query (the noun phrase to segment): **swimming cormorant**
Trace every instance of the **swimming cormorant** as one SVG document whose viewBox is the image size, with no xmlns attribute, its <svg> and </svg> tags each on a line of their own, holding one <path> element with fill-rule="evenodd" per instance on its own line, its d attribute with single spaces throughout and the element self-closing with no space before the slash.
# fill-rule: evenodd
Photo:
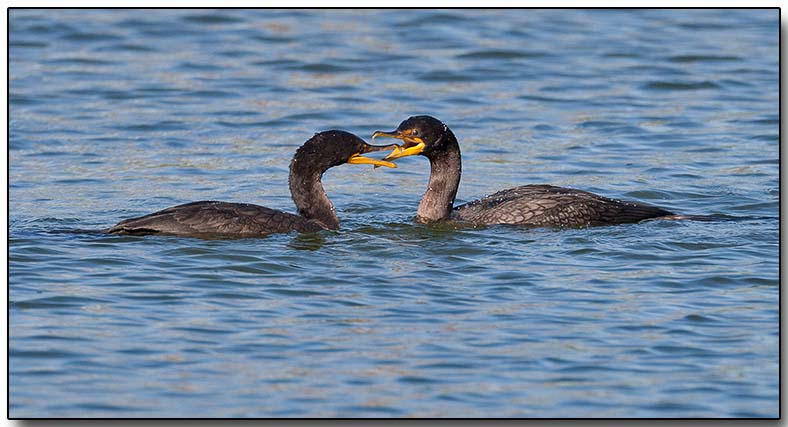
<svg viewBox="0 0 788 427">
<path fill-rule="evenodd" d="M 377 166 L 396 167 L 394 163 L 360 156 L 366 153 L 391 149 L 397 145 L 378 146 L 370 145 L 351 133 L 338 130 L 331 130 L 315 134 L 297 150 L 290 164 L 289 186 L 292 198 L 298 210 L 298 215 L 252 204 L 211 201 L 200 201 L 172 207 L 144 216 L 125 220 L 104 231 L 116 234 L 159 234 L 193 236 L 245 237 L 294 231 L 311 232 L 327 229 L 334 230 L 339 228 L 339 222 L 332 204 L 325 193 L 321 180 L 323 173 L 330 168 L 346 163 L 355 164 L 372 164 Z"/>
<path fill-rule="evenodd" d="M 477 225 L 508 224 L 555 227 L 581 227 L 639 222 L 643 220 L 670 216 L 674 214 L 661 208 L 635 202 L 611 199 L 584 191 L 548 185 L 526 185 L 501 191 L 483 198 L 457 207 L 453 207 L 461 176 L 461 157 L 459 145 L 453 133 L 444 123 L 430 116 L 413 116 L 402 122 L 394 132 L 375 131 L 373 138 L 380 136 L 400 139 L 405 143 L 383 159 L 390 160 L 413 155 L 422 155 L 430 159 L 431 171 L 428 188 L 422 198 L 417 211 L 417 221 L 426 223 L 443 220 L 453 220 Z"/>
</svg>

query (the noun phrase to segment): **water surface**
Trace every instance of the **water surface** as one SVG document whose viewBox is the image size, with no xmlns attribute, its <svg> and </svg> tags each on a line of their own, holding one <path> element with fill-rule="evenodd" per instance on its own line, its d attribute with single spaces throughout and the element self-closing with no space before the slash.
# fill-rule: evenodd
<svg viewBox="0 0 788 427">
<path fill-rule="evenodd" d="M 778 10 L 409 10 L 218 10 L 12 10 L 10 16 L 10 227 L 9 231 L 10 417 L 778 417 L 778 138 Z M 679 213 L 726 216 L 711 222 L 669 221 L 573 230 L 426 227 L 411 220 L 430 173 L 425 158 L 404 158 L 396 171 L 348 165 L 330 170 L 323 180 L 343 225 L 337 232 L 237 240 L 105 236 L 72 230 L 105 228 L 120 220 L 184 202 L 208 199 L 256 203 L 293 212 L 287 184 L 288 164 L 296 148 L 315 132 L 338 127 L 366 138 L 415 114 L 430 114 L 444 120 L 460 139 L 464 163 L 458 203 L 525 183 L 551 183 L 659 205 Z"/>
</svg>

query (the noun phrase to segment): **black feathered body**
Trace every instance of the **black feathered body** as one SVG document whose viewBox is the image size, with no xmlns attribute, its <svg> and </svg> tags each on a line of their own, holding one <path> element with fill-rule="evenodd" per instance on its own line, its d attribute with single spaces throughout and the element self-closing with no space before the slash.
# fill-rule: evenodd
<svg viewBox="0 0 788 427">
<path fill-rule="evenodd" d="M 142 235 L 147 234 L 160 234 L 193 236 L 230 235 L 251 237 L 275 233 L 284 233 L 292 231 L 309 232 L 322 230 L 328 227 L 319 222 L 296 215 L 253 204 L 212 201 L 200 201 L 171 207 L 145 216 L 124 220 L 106 231 L 110 233 Z"/>
<path fill-rule="evenodd" d="M 104 231 L 117 234 L 162 234 L 209 237 L 248 237 L 293 231 L 308 232 L 339 228 L 339 222 L 333 206 L 325 192 L 321 182 L 322 174 L 330 168 L 347 162 L 350 157 L 368 149 L 369 145 L 355 135 L 339 130 L 316 133 L 298 149 L 291 162 L 289 179 L 291 195 L 300 215 L 292 214 L 253 204 L 212 201 L 201 201 L 175 206 L 142 217 L 125 220 Z"/>
<path fill-rule="evenodd" d="M 615 200 L 584 191 L 548 185 L 525 185 L 501 191 L 464 205 L 453 207 L 461 176 L 461 154 L 459 144 L 453 132 L 439 120 L 429 116 L 414 116 L 403 121 L 395 131 L 388 134 L 417 135 L 425 144 L 420 154 L 430 159 L 431 172 L 428 187 L 421 200 L 416 217 L 417 221 L 426 223 L 449 220 L 478 225 L 508 224 L 535 227 L 583 227 L 633 223 L 654 218 L 676 216 L 670 212 L 661 208 L 630 201 Z"/>
<path fill-rule="evenodd" d="M 547 185 L 525 185 L 501 191 L 472 202 L 454 208 L 450 215 L 452 220 L 482 225 L 509 224 L 539 227 L 582 227 L 631 223 L 674 214 L 666 210 L 645 204 L 628 201 L 615 200 L 584 191 Z"/>
</svg>

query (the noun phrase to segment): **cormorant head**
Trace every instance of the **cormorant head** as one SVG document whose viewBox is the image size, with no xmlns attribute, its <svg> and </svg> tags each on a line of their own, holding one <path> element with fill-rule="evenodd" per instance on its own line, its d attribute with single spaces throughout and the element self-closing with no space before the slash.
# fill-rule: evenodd
<svg viewBox="0 0 788 427">
<path fill-rule="evenodd" d="M 373 135 L 373 139 L 379 136 L 401 139 L 404 143 L 393 152 L 384 158 L 384 160 L 393 160 L 398 158 L 420 154 L 429 158 L 431 154 L 442 150 L 444 146 L 450 139 L 454 139 L 454 135 L 448 127 L 439 120 L 433 117 L 424 115 L 411 117 L 402 122 L 395 131 L 391 132 L 376 131 Z"/>
<path fill-rule="evenodd" d="M 362 154 L 399 148 L 396 144 L 381 146 L 367 144 L 364 140 L 351 133 L 339 130 L 330 130 L 315 134 L 298 149 L 291 162 L 291 171 L 304 175 L 310 172 L 323 174 L 327 169 L 346 163 L 355 164 L 368 164 L 397 168 L 394 163 L 387 161 L 374 159 L 362 156 Z"/>
</svg>

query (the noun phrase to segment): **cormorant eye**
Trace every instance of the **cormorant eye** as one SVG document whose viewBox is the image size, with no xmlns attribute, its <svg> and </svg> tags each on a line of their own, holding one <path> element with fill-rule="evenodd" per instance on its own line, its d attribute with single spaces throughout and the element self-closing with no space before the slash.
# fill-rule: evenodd
<svg viewBox="0 0 788 427">
<path fill-rule="evenodd" d="M 419 136 L 419 131 L 417 129 L 413 129 L 411 133 L 412 136 Z"/>
</svg>

